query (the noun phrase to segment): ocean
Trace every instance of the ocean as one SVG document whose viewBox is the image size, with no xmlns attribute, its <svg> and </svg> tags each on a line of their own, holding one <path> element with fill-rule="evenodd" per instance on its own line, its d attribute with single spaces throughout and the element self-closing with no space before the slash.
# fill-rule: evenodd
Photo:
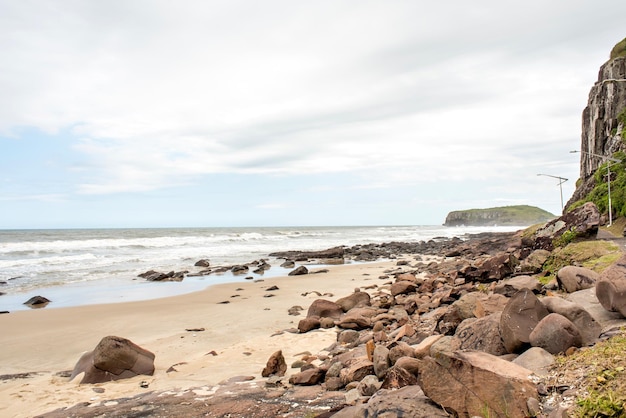
<svg viewBox="0 0 626 418">
<path fill-rule="evenodd" d="M 107 229 L 27 230 L 0 230 L 0 311 L 31 309 L 23 303 L 33 296 L 41 295 L 52 301 L 46 308 L 129 301 L 162 297 L 200 290 L 217 283 L 244 281 L 250 276 L 256 279 L 286 275 L 288 271 L 278 267 L 282 260 L 273 260 L 267 255 L 275 251 L 298 250 L 320 250 L 342 245 L 347 246 L 394 241 L 409 242 L 426 241 L 435 237 L 463 237 L 469 234 L 490 231 L 512 231 L 522 227 L 358 226 L 344 227 L 292 227 L 202 228 Z M 273 267 L 261 276 L 251 272 L 244 276 L 235 276 L 229 273 L 196 277 L 187 277 L 181 282 L 154 283 L 137 277 L 141 273 L 150 270 L 166 272 L 187 270 L 191 273 L 201 270 L 193 265 L 200 259 L 209 259 L 212 266 L 242 264 L 265 258 Z"/>
</svg>

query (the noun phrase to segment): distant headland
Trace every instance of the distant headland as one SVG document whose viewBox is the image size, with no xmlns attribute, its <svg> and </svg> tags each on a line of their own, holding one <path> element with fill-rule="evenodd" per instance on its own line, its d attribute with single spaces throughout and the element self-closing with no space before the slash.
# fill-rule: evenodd
<svg viewBox="0 0 626 418">
<path fill-rule="evenodd" d="M 514 206 L 509 206 L 480 209 L 473 209 L 454 211 L 448 213 L 444 225 L 447 226 L 459 226 L 463 225 L 468 226 L 527 226 L 539 223 L 545 222 L 556 217 L 553 214 L 537 207 L 526 205 L 518 205 Z"/>
</svg>

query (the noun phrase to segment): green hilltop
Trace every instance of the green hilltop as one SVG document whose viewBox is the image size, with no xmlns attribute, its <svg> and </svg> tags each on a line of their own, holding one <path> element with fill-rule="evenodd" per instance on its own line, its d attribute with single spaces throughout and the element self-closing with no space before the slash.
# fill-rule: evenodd
<svg viewBox="0 0 626 418">
<path fill-rule="evenodd" d="M 509 206 L 480 209 L 473 209 L 454 211 L 449 213 L 446 218 L 444 226 L 459 226 L 463 225 L 468 226 L 527 226 L 548 221 L 556 217 L 553 214 L 537 207 L 526 205 L 517 205 L 515 206 Z"/>
</svg>

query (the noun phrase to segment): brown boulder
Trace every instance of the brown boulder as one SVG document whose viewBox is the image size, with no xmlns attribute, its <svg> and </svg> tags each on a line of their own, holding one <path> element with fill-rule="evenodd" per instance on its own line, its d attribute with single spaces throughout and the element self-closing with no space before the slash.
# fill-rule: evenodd
<svg viewBox="0 0 626 418">
<path fill-rule="evenodd" d="M 508 352 L 513 353 L 518 351 L 530 342 L 529 335 L 541 319 L 548 315 L 548 310 L 529 289 L 523 289 L 513 295 L 503 310 L 500 321 L 500 333 L 505 346 Z"/>
<path fill-rule="evenodd" d="M 381 388 L 386 389 L 398 389 L 410 385 L 417 385 L 417 380 L 416 376 L 405 369 L 398 366 L 392 366 L 387 372 L 383 381 Z"/>
<path fill-rule="evenodd" d="M 593 317 L 590 313 L 581 306 L 573 302 L 557 297 L 543 297 L 542 302 L 550 313 L 557 313 L 562 315 L 573 323 L 580 332 L 583 345 L 591 345 L 596 342 L 602 331 L 602 327 Z"/>
<path fill-rule="evenodd" d="M 405 280 L 401 280 L 396 282 L 391 285 L 390 291 L 393 296 L 396 296 L 401 294 L 405 294 L 414 293 L 417 288 L 413 282 Z"/>
<path fill-rule="evenodd" d="M 79 374 L 84 372 L 84 376 L 80 383 L 97 383 L 133 377 L 139 375 L 152 375 L 154 372 L 154 363 L 155 355 L 149 351 L 133 343 L 129 340 L 120 337 L 112 336 L 107 336 L 102 339 L 93 351 L 83 354 L 77 363 L 71 375 L 70 379 L 75 378 Z"/>
<path fill-rule="evenodd" d="M 342 307 L 333 302 L 323 299 L 316 299 L 310 306 L 307 313 L 307 317 L 313 317 L 322 318 L 327 317 L 335 319 L 339 319 L 343 312 Z"/>
<path fill-rule="evenodd" d="M 542 285 L 536 278 L 527 275 L 523 275 L 512 278 L 503 280 L 496 285 L 494 289 L 494 293 L 503 295 L 507 297 L 511 297 L 518 291 L 522 289 L 529 289 L 535 293 L 539 293 L 542 289 Z"/>
<path fill-rule="evenodd" d="M 581 347 L 582 343 L 582 338 L 579 330 L 574 324 L 562 315 L 554 313 L 550 313 L 540 321 L 529 335 L 530 342 L 533 347 L 540 347 L 552 354 L 564 353 L 569 347 Z"/>
<path fill-rule="evenodd" d="M 485 352 L 496 356 L 508 354 L 500 335 L 500 313 L 496 313 L 480 318 L 470 318 L 463 321 L 457 328 L 454 338 L 459 340 L 459 346 L 461 350 L 480 351 Z"/>
<path fill-rule="evenodd" d="M 626 253 L 618 261 L 602 272 L 596 284 L 596 296 L 603 308 L 611 312 L 619 312 L 622 316 L 626 317 Z"/>
<path fill-rule="evenodd" d="M 305 275 L 309 273 L 307 268 L 304 266 L 300 266 L 288 273 L 288 276 L 290 276 Z"/>
<path fill-rule="evenodd" d="M 325 376 L 324 370 L 317 367 L 312 367 L 305 370 L 295 374 L 290 377 L 289 383 L 293 385 L 308 386 L 315 385 L 323 381 Z"/>
<path fill-rule="evenodd" d="M 298 329 L 300 333 L 305 333 L 315 329 L 317 329 L 321 327 L 321 323 L 319 318 L 313 317 L 308 317 L 299 321 L 298 325 Z"/>
<path fill-rule="evenodd" d="M 352 309 L 356 307 L 362 307 L 371 305 L 370 299 L 371 299 L 370 295 L 366 292 L 362 292 L 357 288 L 354 293 L 348 296 L 338 299 L 335 303 L 339 305 L 343 310 L 343 312 L 347 312 Z"/>
<path fill-rule="evenodd" d="M 340 377 L 344 386 L 351 382 L 357 382 L 362 380 L 365 376 L 374 374 L 374 370 L 373 363 L 365 357 L 355 358 L 346 368 L 341 369 L 340 373 Z"/>
<path fill-rule="evenodd" d="M 437 358 L 427 357 L 420 368 L 420 385 L 425 393 L 430 399 L 461 417 L 484 416 L 504 416 L 512 418 L 524 418 L 530 416 L 527 405 L 527 399 L 538 397 L 535 385 L 529 379 L 530 371 L 524 368 L 492 355 L 480 352 L 455 352 L 453 353 L 440 353 Z"/>
<path fill-rule="evenodd" d="M 280 376 L 284 376 L 287 369 L 287 365 L 281 350 L 273 353 L 268 360 L 266 365 L 262 372 L 262 377 L 268 377 L 273 375 Z"/>
<path fill-rule="evenodd" d="M 380 379 L 384 378 L 388 370 L 391 365 L 389 359 L 389 349 L 383 345 L 379 345 L 375 347 L 373 354 L 373 363 L 375 375 Z"/>
<path fill-rule="evenodd" d="M 588 202 L 583 205 L 569 212 L 564 215 L 549 222 L 545 225 L 537 230 L 533 236 L 534 246 L 538 249 L 552 250 L 554 241 L 561 237 L 566 232 L 571 231 L 575 231 L 576 237 L 596 237 L 600 221 L 600 213 L 596 205 L 592 202 Z"/>
<path fill-rule="evenodd" d="M 560 287 L 568 293 L 572 293 L 581 290 L 593 287 L 598 279 L 599 278 L 599 274 L 587 268 L 576 266 L 565 266 L 557 271 L 557 281 Z"/>
</svg>

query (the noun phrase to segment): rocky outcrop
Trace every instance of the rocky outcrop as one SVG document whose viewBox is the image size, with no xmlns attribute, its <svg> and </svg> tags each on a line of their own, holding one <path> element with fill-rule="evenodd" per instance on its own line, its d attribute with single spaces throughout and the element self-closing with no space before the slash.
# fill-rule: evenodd
<svg viewBox="0 0 626 418">
<path fill-rule="evenodd" d="M 589 154 L 610 156 L 617 151 L 626 151 L 626 146 L 623 141 L 625 134 L 625 128 L 624 123 L 618 120 L 618 114 L 626 108 L 626 58 L 622 56 L 616 56 L 608 61 L 600 68 L 597 81 L 591 89 L 589 94 L 588 103 L 582 114 L 582 125 L 580 167 L 580 177 L 582 181 L 567 204 L 566 209 L 573 203 L 586 197 L 595 185 L 593 174 L 605 160 Z"/>
<path fill-rule="evenodd" d="M 524 205 L 519 206 L 514 206 L 498 207 L 483 209 L 476 209 L 453 211 L 447 215 L 444 226 L 485 226 L 502 225 L 527 226 L 544 222 L 555 217 L 553 214 L 536 207 Z"/>
<path fill-rule="evenodd" d="M 115 336 L 107 336 L 102 339 L 93 351 L 83 354 L 77 363 L 71 375 L 70 380 L 82 373 L 85 373 L 80 383 L 98 383 L 129 378 L 139 375 L 152 375 L 155 369 L 154 364 L 155 355 L 149 351 L 135 344 L 127 339 Z"/>
</svg>

